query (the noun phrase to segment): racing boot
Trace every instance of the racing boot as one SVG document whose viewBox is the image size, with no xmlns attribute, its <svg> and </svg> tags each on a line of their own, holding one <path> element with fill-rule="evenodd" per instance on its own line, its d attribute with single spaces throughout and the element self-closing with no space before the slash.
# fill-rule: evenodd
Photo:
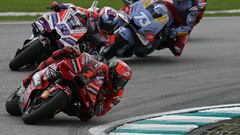
<svg viewBox="0 0 240 135">
<path fill-rule="evenodd" d="M 87 110 L 81 107 L 77 107 L 79 106 L 74 105 L 71 103 L 67 104 L 62 110 L 62 112 L 68 115 L 69 116 L 75 116 L 79 118 L 81 120 L 86 122 L 87 121 L 93 117 L 94 116 L 94 112 L 90 111 L 90 113 L 86 111 Z"/>
</svg>

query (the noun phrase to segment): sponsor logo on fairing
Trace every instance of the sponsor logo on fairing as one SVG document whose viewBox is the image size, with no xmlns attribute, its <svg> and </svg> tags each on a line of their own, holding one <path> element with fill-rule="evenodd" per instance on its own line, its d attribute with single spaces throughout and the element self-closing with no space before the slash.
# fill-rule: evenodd
<svg viewBox="0 0 240 135">
<path fill-rule="evenodd" d="M 77 64 L 75 59 L 72 59 L 72 63 L 75 73 L 78 73 L 78 69 Z"/>
<path fill-rule="evenodd" d="M 66 24 L 58 24 L 56 27 L 60 30 L 63 35 L 70 35 L 70 32 Z"/>
<path fill-rule="evenodd" d="M 73 46 L 76 45 L 76 41 L 71 38 L 62 38 L 62 40 L 63 40 L 69 44 Z"/>
</svg>

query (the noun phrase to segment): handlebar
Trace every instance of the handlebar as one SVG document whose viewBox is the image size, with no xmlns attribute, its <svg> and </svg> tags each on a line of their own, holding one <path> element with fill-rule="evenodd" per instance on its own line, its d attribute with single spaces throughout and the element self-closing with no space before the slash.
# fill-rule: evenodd
<svg viewBox="0 0 240 135">
<path fill-rule="evenodd" d="M 94 0 L 90 8 L 89 9 L 92 14 L 96 9 L 98 5 L 99 1 L 100 0 Z"/>
</svg>

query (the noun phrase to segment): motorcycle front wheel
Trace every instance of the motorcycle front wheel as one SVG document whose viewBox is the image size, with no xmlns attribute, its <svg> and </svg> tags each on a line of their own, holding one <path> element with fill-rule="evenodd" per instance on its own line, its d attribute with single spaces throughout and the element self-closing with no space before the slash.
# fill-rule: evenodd
<svg viewBox="0 0 240 135">
<path fill-rule="evenodd" d="M 11 95 L 10 95 L 5 104 L 6 111 L 11 115 L 15 116 L 19 116 L 21 115 L 21 111 L 19 105 L 19 96 L 16 95 L 17 91 L 16 91 Z"/>
<path fill-rule="evenodd" d="M 24 122 L 24 123 L 29 124 L 33 124 L 42 120 L 47 119 L 51 116 L 57 112 L 62 108 L 64 107 L 68 100 L 68 96 L 67 95 L 64 91 L 60 90 L 59 91 L 55 91 L 57 92 L 52 96 L 49 96 L 48 98 L 43 101 L 36 101 L 36 100 L 31 103 L 25 112 L 23 112 L 22 118 Z"/>
<path fill-rule="evenodd" d="M 23 67 L 27 65 L 30 65 L 34 63 L 38 60 L 39 61 L 44 61 L 40 59 L 42 59 L 44 55 L 46 56 L 50 56 L 51 53 L 45 48 L 43 42 L 38 38 L 36 38 L 34 39 L 25 45 L 25 47 L 18 53 L 16 55 L 10 62 L 9 64 L 9 68 L 13 71 L 17 71 L 21 69 Z"/>
</svg>

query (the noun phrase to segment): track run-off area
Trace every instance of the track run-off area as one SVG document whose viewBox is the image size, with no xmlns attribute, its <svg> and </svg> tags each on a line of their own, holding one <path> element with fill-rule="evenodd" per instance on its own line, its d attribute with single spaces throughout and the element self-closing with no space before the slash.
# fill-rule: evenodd
<svg viewBox="0 0 240 135">
<path fill-rule="evenodd" d="M 89 134 L 88 129 L 103 124 L 131 117 L 188 108 L 217 105 L 240 103 L 240 43 L 240 17 L 213 17 L 211 18 L 204 18 L 196 28 L 192 32 L 190 40 L 186 46 L 182 56 L 178 58 L 174 57 L 168 49 L 157 51 L 145 58 L 139 58 L 135 57 L 124 59 L 131 67 L 133 72 L 133 79 L 127 84 L 122 102 L 118 106 L 114 107 L 112 111 L 102 117 L 97 117 L 86 123 L 81 121 L 74 117 L 68 117 L 67 115 L 60 113 L 54 119 L 42 122 L 36 125 L 25 125 L 20 117 L 11 117 L 5 110 L 5 100 L 20 84 L 22 78 L 27 75 L 30 71 L 13 72 L 9 70 L 8 66 L 9 62 L 13 57 L 17 48 L 22 46 L 23 41 L 31 35 L 31 27 L 30 23 L 0 23 L 0 114 L 0 134 L 3 135 L 56 135 L 85 135 Z"/>
</svg>

